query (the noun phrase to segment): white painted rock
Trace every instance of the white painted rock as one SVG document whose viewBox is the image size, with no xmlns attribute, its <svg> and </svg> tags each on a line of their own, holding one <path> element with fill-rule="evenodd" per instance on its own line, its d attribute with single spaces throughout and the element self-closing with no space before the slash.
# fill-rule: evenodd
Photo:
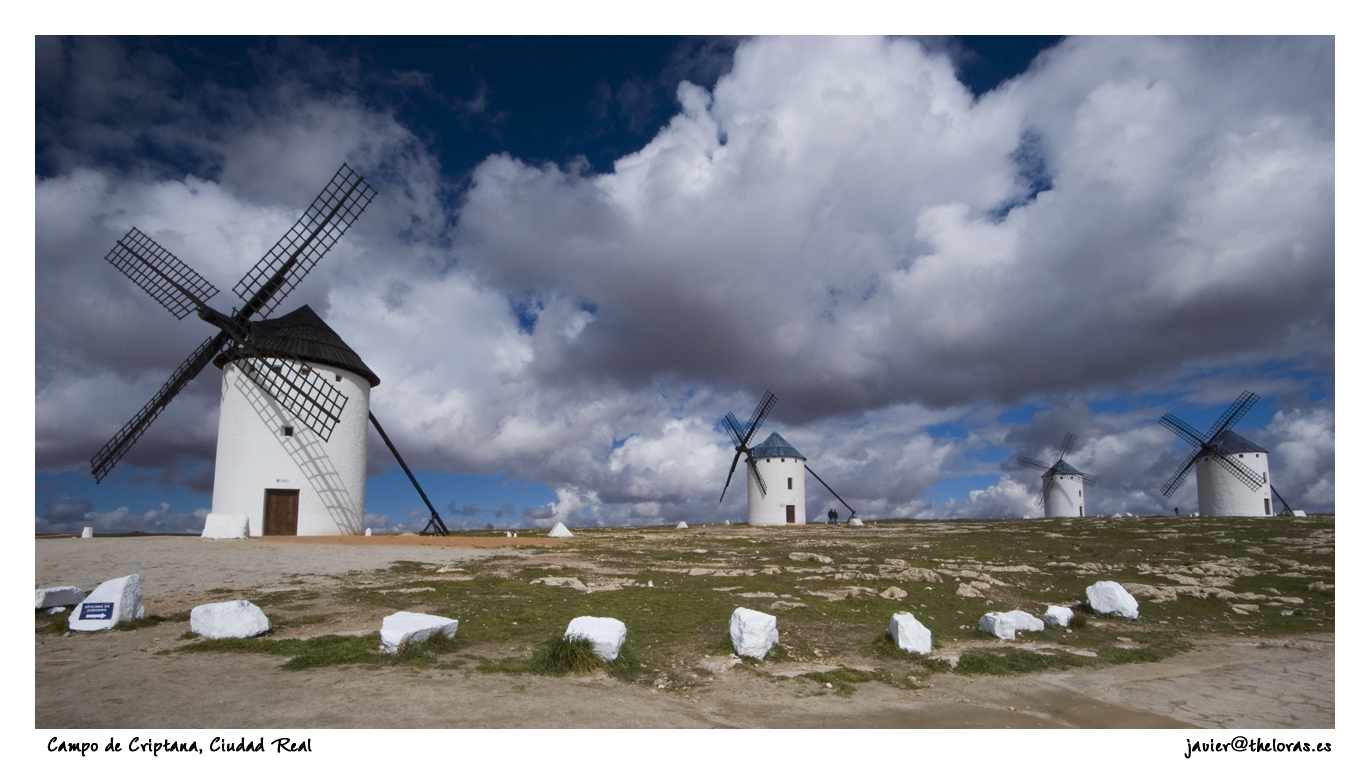
<svg viewBox="0 0 1371 765">
<path fill-rule="evenodd" d="M 205 517 L 205 524 L 202 534 L 203 539 L 245 539 L 249 537 L 249 519 L 247 515 L 239 513 L 212 512 Z"/>
<path fill-rule="evenodd" d="M 683 521 L 679 521 L 675 528 L 678 529 L 688 529 L 688 525 Z"/>
<path fill-rule="evenodd" d="M 369 537 L 372 536 L 372 529 L 368 528 L 366 529 L 365 530 L 365 536 Z"/>
<path fill-rule="evenodd" d="M 69 586 L 50 588 L 35 589 L 35 610 L 46 609 L 61 606 L 73 606 L 82 602 L 86 596 L 84 592 L 78 588 Z"/>
<path fill-rule="evenodd" d="M 741 656 L 746 656 L 760 660 L 765 658 L 768 651 L 779 642 L 779 635 L 775 616 L 740 607 L 733 612 L 730 621 L 729 630 L 735 652 Z"/>
<path fill-rule="evenodd" d="M 1099 614 L 1111 614 L 1116 613 L 1128 619 L 1137 619 L 1139 615 L 1137 600 L 1118 583 L 1111 581 L 1100 581 L 1088 587 L 1086 591 L 1088 601 L 1091 608 Z"/>
<path fill-rule="evenodd" d="M 142 589 L 140 575 L 132 575 L 106 581 L 101 584 L 75 608 L 68 620 L 69 629 L 77 631 L 96 631 L 110 628 L 119 622 L 140 619 L 146 615 L 141 601 Z"/>
<path fill-rule="evenodd" d="M 190 615 L 190 630 L 207 638 L 245 638 L 263 634 L 271 629 L 270 622 L 260 608 L 246 600 L 231 601 L 200 605 L 192 609 Z"/>
<path fill-rule="evenodd" d="M 1302 518 L 1307 517 L 1306 512 L 1301 510 L 1292 510 L 1292 516 L 1295 517 Z"/>
<path fill-rule="evenodd" d="M 93 527 L 88 526 L 83 528 L 81 535 L 83 539 L 93 538 Z"/>
<path fill-rule="evenodd" d="M 860 518 L 854 517 L 848 521 L 849 525 L 852 526 L 859 527 L 864 525 Z"/>
<path fill-rule="evenodd" d="M 1045 625 L 1042 620 L 1020 610 L 1015 610 L 1008 612 L 993 612 L 985 614 L 980 620 L 979 629 L 1004 640 L 1014 640 L 1018 630 L 1031 631 L 1042 631 Z"/>
<path fill-rule="evenodd" d="M 1073 613 L 1071 609 L 1063 606 L 1049 606 L 1046 611 L 1043 621 L 1048 625 L 1059 627 L 1067 627 L 1073 617 Z"/>
<path fill-rule="evenodd" d="M 382 651 L 389 654 L 396 654 L 403 645 L 421 643 L 437 635 L 453 640 L 458 627 L 458 620 L 432 615 L 401 611 L 384 618 L 380 633 L 382 640 Z"/>
<path fill-rule="evenodd" d="M 562 522 L 558 522 L 551 530 L 548 535 L 550 537 L 568 538 L 573 536 L 573 535 Z"/>
<path fill-rule="evenodd" d="M 931 652 L 931 631 L 923 625 L 911 614 L 907 612 L 897 612 L 891 618 L 888 628 L 888 633 L 902 650 L 926 655 Z"/>
<path fill-rule="evenodd" d="M 569 624 L 563 637 L 579 636 L 589 640 L 595 653 L 606 662 L 616 660 L 620 650 L 626 639 L 626 626 L 620 621 L 614 618 L 584 616 L 574 618 Z"/>
</svg>

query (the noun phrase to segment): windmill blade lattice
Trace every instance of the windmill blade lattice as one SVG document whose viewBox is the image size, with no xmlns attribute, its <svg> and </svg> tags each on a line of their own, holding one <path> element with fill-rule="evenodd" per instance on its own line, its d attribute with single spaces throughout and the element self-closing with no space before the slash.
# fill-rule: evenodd
<svg viewBox="0 0 1371 765">
<path fill-rule="evenodd" d="M 1244 391 L 1239 397 L 1214 424 L 1207 435 L 1206 441 L 1211 440 L 1230 430 L 1232 426 L 1247 413 L 1259 398 L 1256 394 L 1250 391 Z"/>
<path fill-rule="evenodd" d="M 116 243 L 105 259 L 180 320 L 220 291 L 188 266 L 135 227 Z"/>
<path fill-rule="evenodd" d="M 197 375 L 230 341 L 228 332 L 222 332 L 206 340 L 180 365 L 152 399 L 102 447 L 91 460 L 92 473 L 97 483 L 105 477 L 185 385 Z"/>
<path fill-rule="evenodd" d="M 1195 446 L 1202 446 L 1209 439 L 1172 414 L 1167 412 L 1158 422 L 1178 436 L 1190 442 Z"/>
<path fill-rule="evenodd" d="M 1202 447 L 1195 447 L 1179 469 L 1177 469 L 1164 485 L 1162 491 L 1163 495 L 1169 498 L 1180 485 L 1198 460 L 1200 454 L 1203 449 Z"/>
<path fill-rule="evenodd" d="M 760 492 L 763 497 L 766 495 L 767 491 L 765 482 L 758 471 L 752 458 L 750 456 L 747 460 L 747 465 L 753 477 L 757 483 Z"/>
<path fill-rule="evenodd" d="M 291 355 L 273 351 L 271 360 L 264 358 L 255 348 L 245 347 L 251 355 L 235 362 L 244 375 L 295 417 L 303 425 L 325 441 L 329 440 L 335 425 L 339 422 L 348 398 L 319 375 L 308 370 L 308 365 Z"/>
<path fill-rule="evenodd" d="M 735 455 L 728 473 L 720 500 L 721 504 L 740 458 L 746 457 L 747 468 L 756 481 L 763 497 L 766 493 L 765 483 L 756 469 L 751 458 L 752 449 L 749 445 L 752 438 L 775 404 L 777 399 L 772 392 L 766 390 L 745 427 L 730 411 L 720 420 L 724 430 L 728 432 L 735 446 Z"/>
<path fill-rule="evenodd" d="M 254 267 L 236 284 L 235 293 L 246 302 L 238 315 L 247 318 L 267 318 L 330 249 L 364 210 L 375 195 L 375 191 L 345 163 L 300 219 Z"/>
<path fill-rule="evenodd" d="M 1260 476 L 1242 463 L 1232 460 L 1231 455 L 1215 453 L 1215 460 L 1219 465 L 1227 470 L 1254 491 L 1260 489 L 1264 482 Z"/>
<path fill-rule="evenodd" d="M 1042 462 L 1020 455 L 1016 455 L 1015 459 L 1017 464 L 1023 467 L 1034 468 L 1046 471 L 1051 470 L 1052 466 Z"/>
</svg>

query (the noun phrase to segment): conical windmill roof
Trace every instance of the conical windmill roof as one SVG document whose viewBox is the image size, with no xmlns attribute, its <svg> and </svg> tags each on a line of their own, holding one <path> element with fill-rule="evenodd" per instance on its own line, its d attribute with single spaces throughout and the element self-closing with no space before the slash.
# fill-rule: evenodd
<svg viewBox="0 0 1371 765">
<path fill-rule="evenodd" d="M 1269 453 L 1267 449 L 1262 447 L 1230 430 L 1217 440 L 1213 445 L 1218 451 L 1228 454 L 1241 453 Z"/>
<path fill-rule="evenodd" d="M 1063 459 L 1059 459 L 1051 468 L 1050 471 L 1058 474 L 1075 475 L 1086 475 L 1073 467 Z"/>
<path fill-rule="evenodd" d="M 304 361 L 324 364 L 356 373 L 366 378 L 372 387 L 379 385 L 380 379 L 345 342 L 308 306 L 304 306 L 281 317 L 252 322 L 249 334 L 250 341 L 269 356 L 274 351 L 293 355 Z M 237 359 L 238 353 L 231 351 L 216 357 L 214 364 L 221 368 L 232 357 Z"/>
<path fill-rule="evenodd" d="M 788 457 L 800 459 L 805 459 L 796 449 L 774 431 L 768 438 L 752 450 L 752 457 L 757 458 Z"/>
</svg>

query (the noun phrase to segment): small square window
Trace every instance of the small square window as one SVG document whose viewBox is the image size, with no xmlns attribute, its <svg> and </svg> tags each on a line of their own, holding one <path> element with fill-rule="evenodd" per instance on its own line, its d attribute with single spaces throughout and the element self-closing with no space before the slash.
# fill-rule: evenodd
<svg viewBox="0 0 1371 765">
<path fill-rule="evenodd" d="M 335 382 L 341 382 L 341 374 L 335 374 Z"/>
<path fill-rule="evenodd" d="M 284 437 L 292 437 L 294 431 L 293 426 L 286 425 L 281 427 L 281 435 Z"/>
</svg>

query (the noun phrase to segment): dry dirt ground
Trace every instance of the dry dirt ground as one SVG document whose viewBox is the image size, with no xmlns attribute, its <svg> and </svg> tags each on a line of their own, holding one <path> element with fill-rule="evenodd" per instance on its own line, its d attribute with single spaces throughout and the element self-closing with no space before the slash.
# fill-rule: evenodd
<svg viewBox="0 0 1371 765">
<path fill-rule="evenodd" d="M 812 692 L 813 682 L 785 679 L 815 666 L 769 662 L 720 670 L 697 688 L 660 691 L 649 684 L 627 684 L 603 674 L 564 678 L 438 669 L 344 666 L 296 672 L 281 671 L 281 657 L 251 654 L 166 652 L 188 628 L 185 622 L 166 622 L 130 631 L 35 635 L 35 727 L 40 728 L 412 728 L 479 727 L 592 728 L 900 728 L 1333 728 L 1334 636 L 1330 633 L 1263 639 L 1221 636 L 1162 662 L 1017 676 L 934 675 L 916 690 L 867 681 L 851 696 Z M 519 555 L 557 541 L 537 538 L 392 538 L 211 541 L 190 537 L 39 539 L 36 543 L 36 586 L 74 585 L 88 590 L 105 579 L 139 572 L 149 614 L 172 613 L 225 598 L 209 591 L 269 592 L 287 582 L 294 587 L 336 587 L 339 576 L 383 569 L 400 560 L 451 565 L 495 555 Z M 374 615 L 346 615 L 313 626 L 314 633 L 374 631 L 380 627 Z"/>
</svg>

